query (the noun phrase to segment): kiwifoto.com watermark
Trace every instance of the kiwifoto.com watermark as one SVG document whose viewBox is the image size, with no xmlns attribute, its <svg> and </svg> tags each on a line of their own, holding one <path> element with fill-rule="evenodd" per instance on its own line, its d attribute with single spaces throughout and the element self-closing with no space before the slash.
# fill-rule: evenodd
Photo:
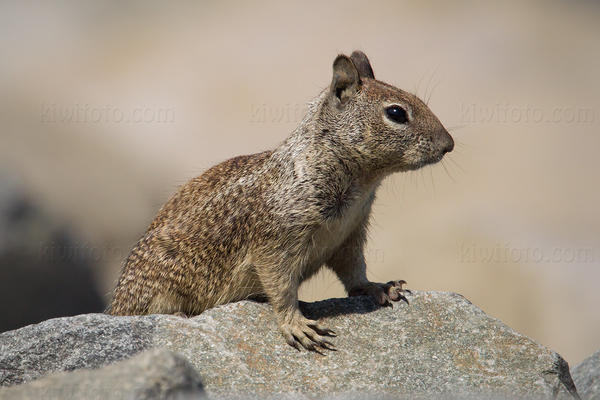
<svg viewBox="0 0 600 400">
<path fill-rule="evenodd" d="M 57 243 L 41 243 L 39 247 L 38 256 L 39 259 L 47 262 L 68 261 L 81 261 L 81 260 L 98 262 L 108 260 L 121 259 L 125 259 L 132 249 L 115 246 L 98 246 L 91 243 L 73 243 L 68 245 Z M 365 248 L 363 255 L 367 263 L 382 263 L 385 261 L 384 250 L 380 249 Z M 344 255 L 350 259 L 354 257 L 360 257 L 360 254 L 355 247 L 345 247 L 340 250 L 347 253 Z"/>
<path fill-rule="evenodd" d="M 483 105 L 472 103 L 470 104 L 460 104 L 460 119 L 462 123 L 481 124 L 491 123 L 520 124 L 538 124 L 542 123 L 553 124 L 592 124 L 598 120 L 597 110 L 587 107 L 568 106 L 564 107 L 545 108 L 532 105 L 515 105 L 507 103 L 498 103 L 491 105 Z"/>
<path fill-rule="evenodd" d="M 475 243 L 463 243 L 460 248 L 459 261 L 463 263 L 503 264 L 514 263 L 518 263 L 529 264 L 533 263 L 556 264 L 565 264 L 574 263 L 578 264 L 589 263 L 594 263 L 596 259 L 595 249 L 588 247 L 525 247 L 515 246 L 509 243 L 497 244 L 491 247 L 481 246 Z"/>
<path fill-rule="evenodd" d="M 124 259 L 128 254 L 130 249 L 127 249 L 116 246 L 99 246 L 89 243 L 75 243 L 67 245 L 56 243 L 44 243 L 40 245 L 38 255 L 39 259 L 48 262 L 54 262 L 65 261 L 69 262 L 80 261 L 90 261 L 97 262 L 116 259 Z"/>
<path fill-rule="evenodd" d="M 81 124 L 95 124 L 99 123 L 108 124 L 147 124 L 156 123 L 169 124 L 175 122 L 175 109 L 167 107 L 143 106 L 138 106 L 130 108 L 124 108 L 108 104 L 102 105 L 95 105 L 87 103 L 62 104 L 54 103 L 44 103 L 41 107 L 41 123 L 49 123 L 66 124 L 70 123 Z"/>
<path fill-rule="evenodd" d="M 297 124 L 301 122 L 308 110 L 308 104 L 294 103 L 296 104 L 289 103 L 281 105 L 271 105 L 264 103 L 262 104 L 253 104 L 250 108 L 250 122 L 258 124 L 283 124 L 292 123 Z"/>
</svg>

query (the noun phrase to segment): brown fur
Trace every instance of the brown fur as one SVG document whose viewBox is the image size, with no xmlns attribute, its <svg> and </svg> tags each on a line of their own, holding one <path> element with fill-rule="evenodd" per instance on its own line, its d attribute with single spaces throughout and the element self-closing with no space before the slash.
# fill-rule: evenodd
<svg viewBox="0 0 600 400">
<path fill-rule="evenodd" d="M 334 62 L 332 83 L 310 106 L 307 116 L 287 140 L 274 150 L 230 159 L 212 168 L 183 186 L 161 209 L 145 234 L 133 249 L 124 264 L 108 313 L 115 315 L 162 313 L 198 314 L 216 305 L 248 298 L 268 299 L 276 315 L 281 332 L 290 345 L 315 350 L 332 346 L 323 336 L 333 332 L 304 317 L 298 310 L 298 286 L 325 265 L 336 273 L 350 295 L 369 294 L 382 304 L 402 298 L 402 281 L 379 284 L 367 281 L 363 250 L 370 213 L 376 190 L 383 178 L 390 173 L 415 169 L 440 160 L 453 146 L 452 138 L 425 104 L 415 96 L 375 79 L 369 61 L 363 53 L 355 51 L 351 57 L 338 56 Z M 397 104 L 406 110 L 410 120 L 402 125 L 386 117 L 385 108 L 391 104 Z"/>
</svg>

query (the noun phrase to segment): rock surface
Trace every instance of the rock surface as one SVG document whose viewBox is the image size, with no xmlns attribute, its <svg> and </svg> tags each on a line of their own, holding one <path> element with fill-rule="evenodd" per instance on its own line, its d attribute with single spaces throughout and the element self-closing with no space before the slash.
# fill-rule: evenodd
<svg viewBox="0 0 600 400">
<path fill-rule="evenodd" d="M 572 370 L 572 376 L 581 398 L 585 400 L 600 400 L 600 350 L 579 364 Z"/>
<path fill-rule="evenodd" d="M 56 373 L 24 385 L 17 385 L 0 390 L 0 399 L 11 399 L 36 400 L 43 399 L 85 399 L 89 400 L 126 399 L 134 399 L 138 400 L 199 397 L 203 394 L 200 378 L 195 370 L 185 358 L 167 350 L 161 349 L 154 349 L 137 355 L 130 359 L 110 365 L 98 370 L 84 369 L 72 372 Z"/>
<path fill-rule="evenodd" d="M 0 335 L 0 383 L 8 385 L 31 381 L 50 372 L 99 367 L 131 356 L 143 350 L 156 347 L 169 349 L 182 355 L 196 368 L 210 398 L 241 396 L 252 394 L 294 393 L 312 396 L 357 394 L 407 396 L 437 393 L 455 396 L 467 394 L 490 394 L 515 397 L 566 398 L 576 394 L 567 363 L 558 355 L 487 315 L 460 295 L 436 292 L 415 292 L 407 297 L 411 303 L 398 302 L 391 308 L 379 308 L 365 296 L 301 304 L 306 317 L 322 319 L 323 324 L 335 330 L 339 336 L 333 340 L 338 350 L 323 355 L 297 351 L 286 344 L 277 329 L 271 309 L 268 305 L 245 301 L 217 307 L 193 318 L 160 315 L 125 317 L 91 314 L 51 320 Z"/>
</svg>

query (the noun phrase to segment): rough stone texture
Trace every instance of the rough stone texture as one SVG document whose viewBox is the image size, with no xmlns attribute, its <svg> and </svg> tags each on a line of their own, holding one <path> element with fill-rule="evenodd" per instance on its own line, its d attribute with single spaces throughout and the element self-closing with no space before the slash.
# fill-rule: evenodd
<svg viewBox="0 0 600 400">
<path fill-rule="evenodd" d="M 576 394 L 567 364 L 561 357 L 489 316 L 460 295 L 436 292 L 415 292 L 407 297 L 411 303 L 398 302 L 391 308 L 379 308 L 366 297 L 335 299 L 301 305 L 307 317 L 323 319 L 323 323 L 337 332 L 339 337 L 333 339 L 338 350 L 324 355 L 297 351 L 287 345 L 277 330 L 269 305 L 246 301 L 221 306 L 189 319 L 173 316 L 119 317 L 95 314 L 51 320 L 0 335 L 0 380 L 6 385 L 32 380 L 48 372 L 98 366 L 124 358 L 149 347 L 162 347 L 180 353 L 198 370 L 210 398 L 292 392 L 309 396 L 360 393 L 403 396 L 432 393 L 451 395 L 480 393 L 508 396 L 550 398 L 555 396 L 566 398 Z"/>
<path fill-rule="evenodd" d="M 589 399 L 600 400 L 600 350 L 579 364 L 572 370 L 572 376 L 578 391 L 582 399 Z"/>
<path fill-rule="evenodd" d="M 50 372 L 75 370 L 81 368 L 97 368 L 128 357 L 152 346 L 155 328 L 160 325 L 160 320 L 169 317 L 160 316 L 113 318 L 103 314 L 87 314 L 78 316 L 52 319 L 16 330 L 0 334 L 0 384 L 8 385 L 30 381 Z"/>
<path fill-rule="evenodd" d="M 100 369 L 84 369 L 72 372 L 56 373 L 26 384 L 9 387 L 0 390 L 0 399 L 21 399 L 25 400 L 54 399 L 67 400 L 86 399 L 90 400 L 125 399 L 133 399 L 142 400 L 151 399 L 198 398 L 202 396 L 202 385 L 198 374 L 185 358 L 175 353 L 162 349 L 154 349 L 135 356 L 130 359 L 113 364 Z"/>
</svg>

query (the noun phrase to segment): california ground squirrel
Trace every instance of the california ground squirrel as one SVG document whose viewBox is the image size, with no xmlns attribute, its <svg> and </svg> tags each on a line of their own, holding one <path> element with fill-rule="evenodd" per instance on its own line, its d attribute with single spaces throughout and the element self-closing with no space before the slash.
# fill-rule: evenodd
<svg viewBox="0 0 600 400">
<path fill-rule="evenodd" d="M 276 149 L 256 154 L 236 157 L 216 165 L 184 185 L 163 207 L 125 261 L 108 313 L 115 315 L 166 313 L 198 314 L 213 306 L 244 299 L 261 299 L 270 301 L 285 340 L 293 347 L 319 351 L 334 346 L 323 336 L 335 336 L 334 332 L 303 316 L 298 306 L 298 287 L 325 265 L 336 273 L 349 295 L 371 295 L 381 306 L 403 298 L 403 281 L 393 281 L 386 284 L 368 282 L 363 251 L 371 209 L 376 190 L 384 177 L 394 172 L 412 170 L 437 162 L 454 147 L 453 139 L 425 103 L 415 96 L 375 79 L 370 63 L 364 53 L 356 51 L 349 57 L 340 54 L 333 62 L 333 82 L 309 105 L 307 114 L 297 129 Z"/>
</svg>

